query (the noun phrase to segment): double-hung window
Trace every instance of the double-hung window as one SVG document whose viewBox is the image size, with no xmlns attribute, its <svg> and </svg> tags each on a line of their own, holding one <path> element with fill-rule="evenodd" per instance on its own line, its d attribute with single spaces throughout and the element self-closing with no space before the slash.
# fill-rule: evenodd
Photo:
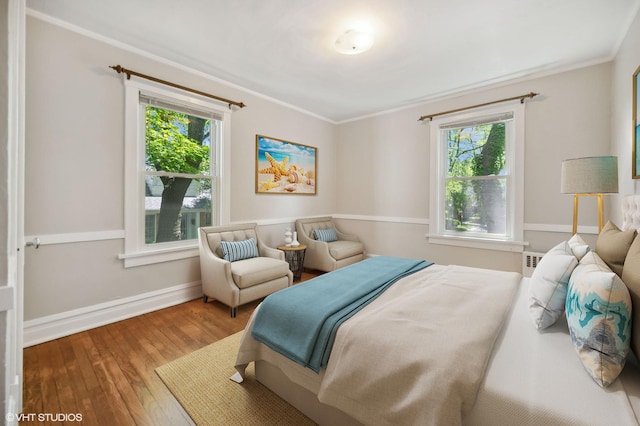
<svg viewBox="0 0 640 426">
<path fill-rule="evenodd" d="M 523 194 L 524 104 L 513 104 L 498 108 L 480 109 L 460 115 L 435 118 L 430 124 L 431 162 L 430 228 L 429 242 L 511 251 L 522 251 L 523 241 Z"/>
<path fill-rule="evenodd" d="M 125 84 L 125 253 L 120 256 L 127 267 L 197 256 L 198 227 L 220 224 L 227 216 L 228 204 L 225 200 L 225 190 L 222 165 L 230 132 L 230 112 L 223 107 L 211 102 L 184 92 L 127 80 Z"/>
</svg>

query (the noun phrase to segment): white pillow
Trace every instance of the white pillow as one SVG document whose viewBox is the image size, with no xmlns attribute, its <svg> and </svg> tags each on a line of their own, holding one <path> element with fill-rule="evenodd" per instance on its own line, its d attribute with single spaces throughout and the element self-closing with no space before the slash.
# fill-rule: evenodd
<svg viewBox="0 0 640 426">
<path fill-rule="evenodd" d="M 572 271 L 578 265 L 578 261 L 567 241 L 559 244 L 547 252 L 542 258 L 532 274 L 529 290 L 529 311 L 536 328 L 540 330 L 553 325 L 564 312 L 567 292 L 567 288 Z"/>
<path fill-rule="evenodd" d="M 590 250 L 590 248 L 586 242 L 576 233 L 568 242 L 569 246 L 570 246 L 573 253 L 579 262 Z"/>
</svg>

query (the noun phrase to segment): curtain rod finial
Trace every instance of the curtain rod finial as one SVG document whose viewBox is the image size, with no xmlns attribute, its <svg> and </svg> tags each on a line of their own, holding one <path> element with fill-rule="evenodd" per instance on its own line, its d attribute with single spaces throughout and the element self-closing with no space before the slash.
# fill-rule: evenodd
<svg viewBox="0 0 640 426">
<path fill-rule="evenodd" d="M 115 65 L 117 66 L 110 66 L 108 67 L 113 69 L 118 73 L 125 73 L 127 76 L 127 80 L 130 80 L 131 76 L 131 74 L 128 70 L 124 68 L 120 65 Z"/>
<path fill-rule="evenodd" d="M 539 93 L 531 92 L 527 95 L 523 96 L 520 100 L 521 103 L 524 103 L 525 98 L 530 98 L 530 99 L 534 98 L 534 97 L 539 95 Z"/>
</svg>

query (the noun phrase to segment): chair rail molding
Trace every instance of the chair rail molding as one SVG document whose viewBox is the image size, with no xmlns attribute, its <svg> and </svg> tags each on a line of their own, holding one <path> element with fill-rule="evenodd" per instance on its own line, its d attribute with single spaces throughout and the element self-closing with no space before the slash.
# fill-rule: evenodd
<svg viewBox="0 0 640 426">
<path fill-rule="evenodd" d="M 37 234 L 25 236 L 25 241 L 31 241 L 38 237 L 40 241 L 40 245 L 65 244 L 70 243 L 86 242 L 119 239 L 124 239 L 125 235 L 124 230 L 109 230 L 105 231 L 98 231 L 80 232 L 51 234 Z"/>
</svg>

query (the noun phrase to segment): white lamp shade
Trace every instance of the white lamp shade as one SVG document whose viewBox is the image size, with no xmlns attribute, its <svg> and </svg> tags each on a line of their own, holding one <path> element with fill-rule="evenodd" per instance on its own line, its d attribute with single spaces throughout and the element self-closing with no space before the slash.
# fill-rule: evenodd
<svg viewBox="0 0 640 426">
<path fill-rule="evenodd" d="M 562 162 L 561 177 L 561 193 L 570 194 L 591 194 L 614 193 L 618 193 L 618 174 L 617 157 L 613 156 L 598 156 L 565 160 Z"/>
</svg>

